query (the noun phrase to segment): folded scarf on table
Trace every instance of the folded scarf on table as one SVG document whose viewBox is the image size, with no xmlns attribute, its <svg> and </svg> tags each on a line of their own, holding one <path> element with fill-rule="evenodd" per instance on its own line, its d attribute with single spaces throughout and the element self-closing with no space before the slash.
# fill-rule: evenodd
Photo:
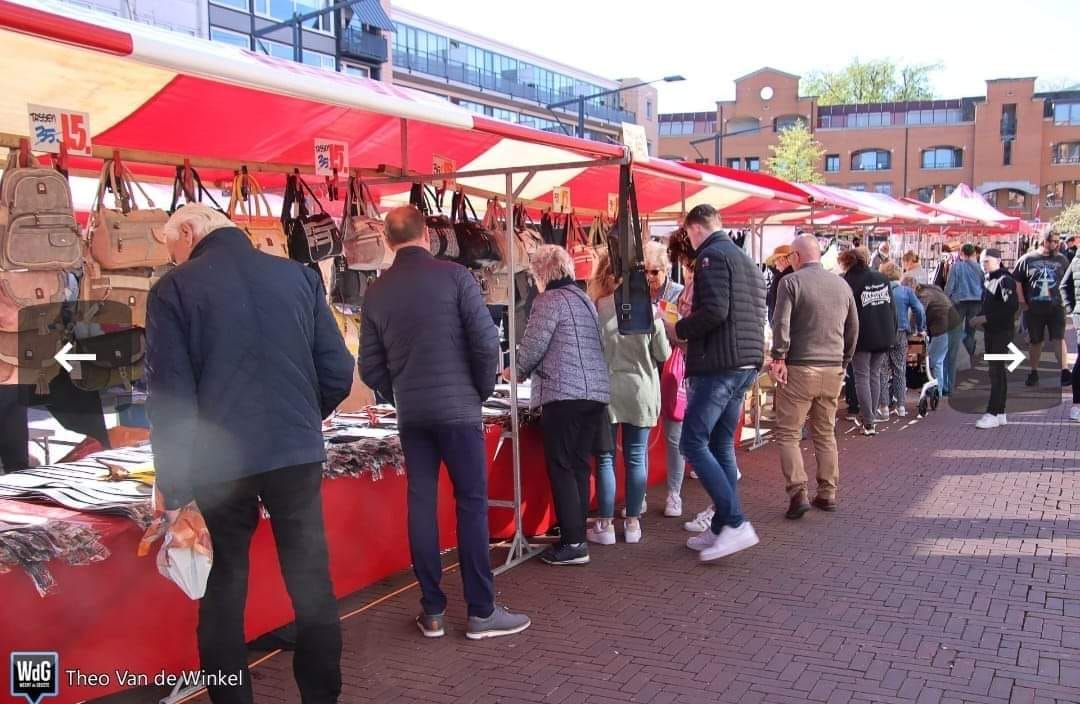
<svg viewBox="0 0 1080 704">
<path fill-rule="evenodd" d="M 30 577 L 40 596 L 47 596 L 55 587 L 57 583 L 46 565 L 52 560 L 59 559 L 70 565 L 83 565 L 104 560 L 109 556 L 109 552 L 92 529 L 66 521 L 52 520 L 21 522 L 18 517 L 6 515 L 0 521 L 0 572 L 6 572 L 20 566 Z"/>
</svg>

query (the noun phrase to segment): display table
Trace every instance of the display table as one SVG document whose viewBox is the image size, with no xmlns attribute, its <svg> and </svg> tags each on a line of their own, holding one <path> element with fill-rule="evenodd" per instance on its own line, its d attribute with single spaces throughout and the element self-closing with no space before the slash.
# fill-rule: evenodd
<svg viewBox="0 0 1080 704">
<path fill-rule="evenodd" d="M 153 554 L 143 559 L 135 556 L 141 530 L 127 519 L 91 515 L 35 504 L 6 501 L 3 509 L 92 525 L 112 554 L 103 562 L 75 568 L 54 560 L 48 565 L 58 584 L 55 594 L 40 598 L 27 575 L 17 569 L 0 576 L 0 651 L 58 651 L 61 669 L 110 675 L 109 685 L 71 688 L 63 677 L 57 704 L 95 698 L 125 688 L 116 678 L 116 669 L 153 676 L 160 671 L 173 672 L 197 667 L 196 641 L 197 605 L 157 572 Z M 406 522 L 406 478 L 392 469 L 376 481 L 369 477 L 325 479 L 323 487 L 324 512 L 335 595 L 343 597 L 410 567 Z M 253 539 L 245 633 L 250 640 L 291 622 L 294 618 L 279 569 L 269 521 L 261 521 Z M 531 535 L 546 532 L 554 520 L 539 428 L 523 427 L 521 457 L 525 532 Z M 501 428 L 488 429 L 492 498 L 511 499 L 513 494 L 509 439 L 496 454 Z M 446 549 L 457 544 L 451 484 L 444 470 L 440 484 L 439 519 L 441 543 Z M 650 446 L 650 483 L 663 480 L 665 470 L 662 432 L 656 428 Z M 513 533 L 513 512 L 506 509 L 491 509 L 492 536 L 507 537 Z"/>
</svg>

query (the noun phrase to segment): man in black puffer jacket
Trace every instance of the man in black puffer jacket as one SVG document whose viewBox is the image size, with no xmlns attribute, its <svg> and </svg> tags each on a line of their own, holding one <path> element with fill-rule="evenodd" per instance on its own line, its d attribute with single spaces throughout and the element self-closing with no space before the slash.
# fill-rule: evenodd
<svg viewBox="0 0 1080 704">
<path fill-rule="evenodd" d="M 687 342 L 686 371 L 690 384 L 680 447 L 713 500 L 715 509 L 711 530 L 690 539 L 687 545 L 701 553 L 701 560 L 713 560 L 753 546 L 759 539 L 741 511 L 736 486 L 738 471 L 734 450 L 734 435 L 747 389 L 752 385 L 764 361 L 764 340 L 766 287 L 762 273 L 720 228 L 718 214 L 710 205 L 698 205 L 687 214 L 684 224 L 696 253 L 691 314 L 676 324 L 676 335 Z"/>
<path fill-rule="evenodd" d="M 852 362 L 864 436 L 876 435 L 875 422 L 888 421 L 888 408 L 881 409 L 881 379 L 888 352 L 896 337 L 896 320 L 889 281 L 884 275 L 868 267 L 870 256 L 865 248 L 854 248 L 841 253 L 838 262 L 844 273 L 843 277 L 852 290 L 859 318 L 859 333 L 855 356 Z"/>
<path fill-rule="evenodd" d="M 441 464 L 445 462 L 454 488 L 461 569 L 469 615 L 467 638 L 478 639 L 517 633 L 531 625 L 527 617 L 510 613 L 495 604 L 489 549 L 487 464 L 481 405 L 494 390 L 501 355 L 499 336 L 476 280 L 465 267 L 433 258 L 423 215 L 413 206 L 391 210 L 386 219 L 387 240 L 396 255 L 392 267 L 368 287 L 363 310 L 360 365 L 363 382 L 396 405 L 408 481 L 408 521 L 412 563 L 422 591 L 422 611 L 416 622 L 426 637 L 443 636 L 446 598 L 440 587 L 442 572 L 437 514 L 438 478 Z"/>
</svg>

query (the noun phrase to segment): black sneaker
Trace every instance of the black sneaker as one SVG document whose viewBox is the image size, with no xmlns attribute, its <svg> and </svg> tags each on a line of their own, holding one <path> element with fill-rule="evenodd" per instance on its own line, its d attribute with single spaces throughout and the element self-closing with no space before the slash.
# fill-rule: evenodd
<svg viewBox="0 0 1080 704">
<path fill-rule="evenodd" d="M 1025 385 L 1031 387 L 1038 386 L 1039 380 L 1039 376 L 1037 371 L 1032 370 L 1027 377 L 1025 381 Z"/>
<path fill-rule="evenodd" d="M 424 636 L 428 638 L 436 638 L 444 636 L 445 632 L 445 628 L 444 613 L 435 615 L 421 613 L 416 619 L 417 626 Z"/>
<path fill-rule="evenodd" d="M 552 565 L 583 565 L 590 562 L 590 558 L 587 545 L 583 543 L 571 544 L 557 545 L 550 548 L 541 555 L 540 559 L 547 564 Z"/>
<path fill-rule="evenodd" d="M 1071 370 L 1067 369 L 1061 369 L 1061 382 L 1062 386 L 1070 386 L 1072 383 L 1072 375 Z"/>
</svg>

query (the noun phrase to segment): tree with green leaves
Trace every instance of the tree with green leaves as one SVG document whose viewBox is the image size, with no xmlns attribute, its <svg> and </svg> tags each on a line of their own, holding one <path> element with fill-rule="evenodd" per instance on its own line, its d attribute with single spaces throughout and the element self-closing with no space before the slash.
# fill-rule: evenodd
<svg viewBox="0 0 1080 704">
<path fill-rule="evenodd" d="M 809 74 L 803 81 L 801 92 L 806 95 L 817 96 L 819 105 L 851 104 L 934 99 L 935 95 L 930 82 L 931 74 L 943 67 L 939 64 L 927 64 L 899 65 L 891 59 L 879 59 L 862 62 L 857 58 L 838 71 L 816 71 Z"/>
<path fill-rule="evenodd" d="M 800 120 L 793 126 L 780 130 L 778 144 L 769 146 L 772 156 L 767 159 L 767 171 L 773 175 L 788 181 L 810 183 L 821 183 L 823 178 L 817 168 L 826 150 L 816 140 L 804 122 Z"/>
<path fill-rule="evenodd" d="M 1062 211 L 1054 221 L 1053 225 L 1054 229 L 1063 234 L 1073 234 L 1080 235 L 1080 203 L 1074 203 Z"/>
</svg>

